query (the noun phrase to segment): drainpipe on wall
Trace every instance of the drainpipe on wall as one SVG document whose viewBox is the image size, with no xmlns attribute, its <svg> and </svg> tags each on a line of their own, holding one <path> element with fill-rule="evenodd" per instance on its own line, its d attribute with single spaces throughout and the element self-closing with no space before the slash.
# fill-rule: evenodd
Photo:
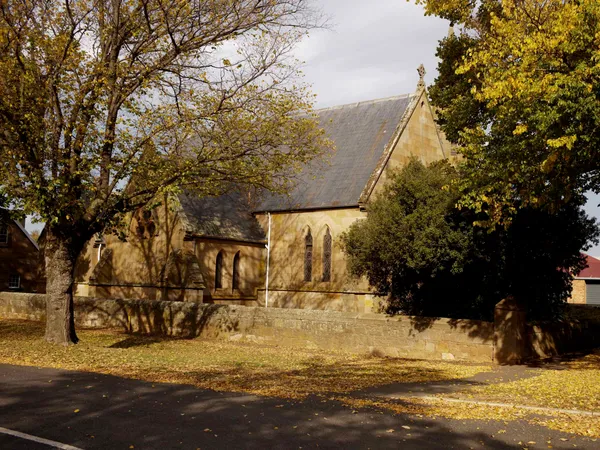
<svg viewBox="0 0 600 450">
<path fill-rule="evenodd" d="M 266 250 L 267 248 L 267 258 L 266 273 L 265 296 L 265 307 L 268 308 L 269 292 L 269 281 L 270 259 L 271 233 L 271 214 L 267 212 L 268 216 L 268 232 Z"/>
</svg>

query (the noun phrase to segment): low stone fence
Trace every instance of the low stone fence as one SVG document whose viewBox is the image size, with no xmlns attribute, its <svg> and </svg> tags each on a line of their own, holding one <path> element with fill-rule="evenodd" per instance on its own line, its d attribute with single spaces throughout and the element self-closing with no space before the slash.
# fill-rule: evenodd
<svg viewBox="0 0 600 450">
<path fill-rule="evenodd" d="M 600 347 L 600 308 L 588 305 L 566 305 L 565 320 L 552 323 L 541 323 L 527 326 L 527 340 L 529 347 L 529 356 L 535 358 L 544 358 L 571 352 Z"/>
<path fill-rule="evenodd" d="M 311 310 L 271 308 L 140 300 L 120 300 L 80 297 L 75 300 L 75 321 L 77 326 L 87 328 L 118 328 L 129 332 L 138 333 L 253 341 L 286 346 L 340 350 L 389 356 L 429 359 L 466 360 L 481 362 L 519 363 L 532 358 L 541 358 L 600 345 L 600 322 L 586 321 L 583 313 L 577 320 L 532 326 L 526 323 L 524 313 L 509 299 L 497 304 L 494 322 L 401 316 L 388 317 L 380 314 Z M 45 321 L 45 295 L 0 292 L 0 318 Z"/>
<path fill-rule="evenodd" d="M 78 327 L 97 328 L 115 327 L 131 332 L 151 333 L 178 336 L 221 338 L 236 340 L 250 340 L 279 345 L 375 353 L 388 356 L 433 359 L 456 359 L 491 362 L 493 355 L 493 323 L 465 320 L 433 319 L 402 316 L 396 317 L 387 317 L 383 315 L 314 310 L 287 309 L 137 300 L 114 300 L 80 297 L 75 299 L 75 320 Z M 23 319 L 41 321 L 45 319 L 45 296 L 38 294 L 24 294 L 1 292 L 0 297 L 0 318 Z"/>
</svg>

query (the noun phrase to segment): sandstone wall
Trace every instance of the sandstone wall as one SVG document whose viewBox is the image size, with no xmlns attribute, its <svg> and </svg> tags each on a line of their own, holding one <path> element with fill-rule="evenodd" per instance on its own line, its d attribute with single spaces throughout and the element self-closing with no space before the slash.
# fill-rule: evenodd
<svg viewBox="0 0 600 450">
<path fill-rule="evenodd" d="M 75 299 L 75 320 L 78 327 L 93 328 L 117 328 L 127 332 L 250 341 L 303 348 L 317 348 L 409 358 L 463 360 L 504 364 L 517 364 L 532 359 L 539 359 L 600 346 L 600 309 L 576 305 L 570 306 L 566 321 L 532 325 L 525 323 L 516 306 L 500 302 L 497 307 L 495 323 L 469 320 L 438 319 L 406 316 L 387 317 L 381 314 L 275 308 L 137 300 L 114 300 L 80 297 Z M 45 321 L 45 295 L 39 294 L 0 292 L 0 318 Z"/>
<path fill-rule="evenodd" d="M 208 303 L 241 304 L 249 306 L 257 306 L 257 289 L 264 287 L 264 275 L 266 264 L 265 244 L 241 243 L 212 239 L 196 239 L 195 252 L 200 264 L 201 271 L 204 276 L 206 287 L 203 302 Z M 215 284 L 216 260 L 220 251 L 223 256 L 222 288 L 216 289 Z M 238 288 L 233 290 L 233 259 L 239 252 L 239 273 Z"/>
<path fill-rule="evenodd" d="M 386 164 L 383 168 L 380 176 L 375 185 L 372 196 L 380 193 L 387 182 L 391 170 L 397 170 L 405 166 L 412 158 L 416 158 L 426 165 L 445 158 L 450 158 L 450 147 L 435 122 L 432 109 L 424 93 L 417 101 L 413 115 L 408 119 L 405 128 L 394 147 Z M 447 144 L 447 148 L 443 148 L 443 144 Z"/>
<path fill-rule="evenodd" d="M 75 312 L 77 326 L 95 328 L 116 327 L 130 332 L 134 332 L 258 341 L 273 344 L 298 347 L 308 347 L 355 352 L 370 352 L 387 356 L 435 359 L 456 359 L 487 362 L 492 362 L 493 323 L 466 320 L 428 319 L 403 316 L 390 318 L 382 315 L 324 311 L 248 307 L 231 305 L 212 305 L 183 302 L 171 302 L 97 299 L 80 297 L 76 299 Z M 0 293 L 0 318 L 36 320 L 45 320 L 45 296 L 32 294 Z"/>
<path fill-rule="evenodd" d="M 581 350 L 600 347 L 600 308 L 588 305 L 566 305 L 565 320 L 551 323 L 541 323 L 527 326 L 527 340 L 529 347 L 530 356 L 534 358 L 543 358 Z"/>
<path fill-rule="evenodd" d="M 355 221 L 366 217 L 366 213 L 357 208 L 350 208 L 315 211 L 271 213 L 271 239 L 269 289 L 269 305 L 275 307 L 333 310 L 352 312 L 371 312 L 373 301 L 366 279 L 353 279 L 348 273 L 346 259 L 340 244 L 340 237 Z M 328 228 L 332 239 L 331 276 L 330 281 L 323 281 L 323 256 L 324 238 Z M 305 237 L 309 229 L 313 240 L 312 281 L 308 282 L 304 281 Z M 268 229 L 268 218 L 266 214 L 257 214 L 257 218 L 266 233 Z M 264 290 L 259 291 L 259 301 L 262 306 L 265 302 Z"/>
<path fill-rule="evenodd" d="M 113 234 L 105 234 L 104 243 L 100 252 L 95 237 L 90 240 L 78 257 L 75 272 L 75 283 L 74 287 L 76 295 L 109 298 L 144 298 L 152 300 L 159 298 L 160 290 L 156 287 L 160 285 L 161 272 L 170 254 L 175 250 L 182 249 L 184 232 L 178 212 L 165 199 L 163 205 L 153 210 L 150 219 L 154 226 L 152 234 L 148 229 L 138 230 L 139 218 L 135 213 L 128 214 L 125 221 L 128 227 L 127 242 L 123 241 Z"/>
</svg>

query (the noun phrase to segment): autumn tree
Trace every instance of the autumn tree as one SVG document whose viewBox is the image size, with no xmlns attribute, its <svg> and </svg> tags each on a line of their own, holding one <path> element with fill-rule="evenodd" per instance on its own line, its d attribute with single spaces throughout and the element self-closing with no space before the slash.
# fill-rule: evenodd
<svg viewBox="0 0 600 450">
<path fill-rule="evenodd" d="M 579 252 L 598 240 L 600 232 L 595 220 L 587 217 L 579 204 L 572 202 L 552 213 L 531 207 L 520 208 L 510 225 L 492 230 L 474 225 L 482 214 L 456 206 L 461 194 L 456 187 L 461 175 L 457 169 L 445 161 L 436 162 L 427 167 L 415 159 L 393 175 L 388 184 L 377 198 L 369 204 L 367 218 L 353 224 L 342 239 L 350 273 L 356 276 L 365 276 L 376 293 L 387 297 L 387 311 L 392 313 L 492 320 L 495 303 L 511 294 L 527 308 L 530 319 L 555 317 L 570 294 L 573 275 L 584 267 L 585 259 Z"/>
<path fill-rule="evenodd" d="M 46 224 L 47 321 L 45 339 L 63 344 L 77 342 L 73 324 L 72 284 L 75 259 L 86 241 L 98 232 L 113 228 L 126 212 L 133 211 L 165 193 L 188 188 L 200 196 L 220 193 L 229 182 L 242 183 L 278 191 L 285 190 L 291 173 L 319 153 L 324 141 L 311 112 L 311 95 L 296 79 L 299 72 L 289 52 L 308 30 L 321 24 L 321 18 L 306 0 L 7 0 L 0 7 L 0 197 L 6 197 L 11 207 L 35 215 Z"/>
<path fill-rule="evenodd" d="M 442 128 L 463 154 L 467 174 L 463 204 L 487 211 L 494 222 L 501 222 L 514 213 L 517 205 L 535 205 L 556 208 L 587 190 L 600 191 L 600 67 L 597 63 L 600 56 L 600 3 L 594 0 L 567 1 L 559 0 L 485 0 L 477 3 L 452 0 L 423 0 L 427 13 L 447 19 L 455 25 L 455 33 L 441 42 L 438 53 L 441 58 L 439 76 L 431 90 L 433 103 L 439 108 Z"/>
</svg>

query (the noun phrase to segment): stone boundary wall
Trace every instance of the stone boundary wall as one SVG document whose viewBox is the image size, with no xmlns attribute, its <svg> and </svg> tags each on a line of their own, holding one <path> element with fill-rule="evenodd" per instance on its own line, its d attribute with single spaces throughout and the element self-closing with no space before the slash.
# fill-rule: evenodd
<svg viewBox="0 0 600 450">
<path fill-rule="evenodd" d="M 600 347 L 600 308 L 589 305 L 567 304 L 565 314 L 566 320 L 553 323 L 547 323 L 531 324 L 527 326 L 527 340 L 529 347 L 529 356 L 535 358 L 545 358 L 567 353 Z"/>
<path fill-rule="evenodd" d="M 200 336 L 210 338 L 249 341 L 304 348 L 316 348 L 408 358 L 462 360 L 503 364 L 519 364 L 528 360 L 544 358 L 600 346 L 600 308 L 585 308 L 570 304 L 567 313 L 568 321 L 528 325 L 524 312 L 512 298 L 505 299 L 496 306 L 494 322 L 401 316 L 389 317 L 381 314 L 278 308 L 140 300 L 122 300 L 82 297 L 76 297 L 75 302 L 75 321 L 78 327 L 91 328 L 117 328 L 128 332 L 190 337 Z M 0 318 L 45 321 L 45 295 L 8 292 L 0 292 Z"/>
<path fill-rule="evenodd" d="M 401 357 L 432 359 L 456 359 L 483 362 L 493 362 L 494 323 L 468 320 L 436 319 L 403 316 L 393 317 L 370 313 L 354 313 L 330 311 L 270 308 L 139 300 L 115 300 L 78 297 L 75 301 L 75 319 L 77 326 L 89 328 L 115 327 L 130 332 L 193 337 L 197 336 L 235 340 L 247 340 L 289 346 L 327 349 Z M 45 296 L 41 294 L 29 294 L 0 292 L 0 318 L 33 320 L 40 321 L 45 320 Z"/>
</svg>

